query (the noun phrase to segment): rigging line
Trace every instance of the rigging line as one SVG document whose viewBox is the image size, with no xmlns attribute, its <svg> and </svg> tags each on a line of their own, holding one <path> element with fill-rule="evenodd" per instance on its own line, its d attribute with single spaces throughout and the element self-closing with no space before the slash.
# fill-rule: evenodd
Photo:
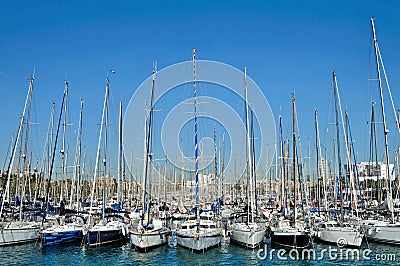
<svg viewBox="0 0 400 266">
<path fill-rule="evenodd" d="M 369 66 L 368 70 L 367 89 L 367 99 L 373 99 L 371 91 L 371 82 L 368 82 L 371 80 L 371 76 L 372 66 L 373 62 L 374 46 L 373 42 L 371 42 L 369 52 Z M 367 104 L 367 106 L 365 112 L 366 117 L 366 121 L 368 121 L 370 117 L 368 117 L 369 109 Z M 373 34 L 370 30 L 370 40 L 374 39 L 373 38 Z M 365 150 L 369 148 L 365 147 L 368 145 L 364 145 L 364 153 L 366 152 Z M 368 124 L 366 129 L 365 132 L 368 132 Z M 366 136 L 364 135 L 364 137 L 368 137 Z"/>
<path fill-rule="evenodd" d="M 331 91 L 330 96 L 328 108 L 328 111 L 325 116 L 325 125 L 328 125 L 328 126 L 325 126 L 324 130 L 323 131 L 322 138 L 320 135 L 320 141 L 322 142 L 322 146 L 326 146 L 324 147 L 331 145 L 326 145 L 326 142 L 331 141 L 331 139 L 330 139 L 327 141 L 326 138 L 328 138 L 329 127 L 328 127 L 330 124 L 332 127 L 333 128 L 335 124 L 329 123 L 330 118 L 330 114 L 333 114 L 334 112 L 333 110 L 334 108 L 332 103 L 334 102 L 334 92 Z M 334 132 L 334 128 L 333 130 L 332 128 L 332 132 Z"/>
<path fill-rule="evenodd" d="M 371 74 L 373 62 L 372 56 L 374 55 L 373 50 L 374 52 L 374 45 L 372 41 L 371 46 L 369 53 L 369 63 L 368 76 L 368 80 L 371 80 Z M 368 95 L 366 95 L 370 98 L 372 98 L 370 82 L 367 82 L 368 86 Z M 373 39 L 373 35 L 371 31 L 370 34 L 370 39 Z"/>
<path fill-rule="evenodd" d="M 3 166 L 2 170 L 3 174 L 5 172 L 5 168 L 9 154 L 11 150 L 12 145 L 14 137 L 14 133 L 12 133 L 9 145 L 7 151 L 7 152 Z"/>
<path fill-rule="evenodd" d="M 385 68 L 382 57 L 379 47 L 378 43 L 377 45 L 377 49 L 378 51 L 379 57 L 381 64 L 385 79 L 387 87 L 387 88 L 391 102 L 392 107 L 394 114 L 399 134 L 400 132 L 400 126 L 398 118 L 396 111 L 396 109 L 394 105 L 394 101 L 393 100 L 391 91 Z"/>
</svg>

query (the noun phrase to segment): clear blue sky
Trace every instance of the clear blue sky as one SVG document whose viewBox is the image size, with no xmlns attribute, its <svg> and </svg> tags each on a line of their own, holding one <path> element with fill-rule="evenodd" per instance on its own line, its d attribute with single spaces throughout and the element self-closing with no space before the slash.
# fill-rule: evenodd
<svg viewBox="0 0 400 266">
<path fill-rule="evenodd" d="M 133 92 L 150 74 L 153 60 L 157 60 L 159 69 L 180 62 L 190 60 L 192 47 L 197 46 L 199 59 L 220 61 L 241 69 L 247 65 L 249 75 L 263 90 L 276 119 L 282 109 L 285 134 L 290 137 L 291 92 L 295 93 L 300 130 L 303 146 L 307 146 L 307 137 L 314 143 L 314 130 L 313 111 L 319 109 L 320 131 L 332 126 L 332 71 L 336 70 L 344 109 L 349 110 L 353 136 L 360 158 L 368 158 L 368 120 L 370 116 L 370 101 L 376 95 L 368 81 L 372 48 L 370 17 L 375 15 L 378 38 L 395 102 L 399 103 L 400 31 L 400 7 L 397 1 L 367 1 L 149 1 L 52 1 L 5 1 L 0 6 L 0 89 L 2 102 L 0 106 L 0 163 L 3 164 L 11 134 L 17 129 L 28 85 L 28 77 L 35 71 L 35 112 L 38 131 L 35 152 L 40 158 L 50 113 L 51 104 L 54 100 L 58 111 L 66 78 L 70 85 L 70 111 L 72 123 L 77 124 L 80 98 L 85 100 L 84 142 L 91 154 L 87 155 L 94 158 L 107 69 L 115 69 L 116 73 L 111 82 L 114 121 L 116 121 L 118 101 L 122 100 L 126 106 Z M 330 145 L 331 140 L 326 136 L 325 145 Z M 399 143 L 398 135 L 392 141 Z"/>
</svg>

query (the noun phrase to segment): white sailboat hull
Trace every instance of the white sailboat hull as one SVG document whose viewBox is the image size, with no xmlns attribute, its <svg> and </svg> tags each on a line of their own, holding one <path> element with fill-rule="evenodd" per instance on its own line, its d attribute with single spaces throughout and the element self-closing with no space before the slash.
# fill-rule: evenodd
<svg viewBox="0 0 400 266">
<path fill-rule="evenodd" d="M 177 244 L 192 251 L 199 252 L 203 252 L 213 247 L 220 245 L 222 237 L 222 233 L 218 230 L 206 232 L 204 231 L 196 232 L 195 230 L 187 232 L 183 232 L 179 230 L 177 232 Z"/>
<path fill-rule="evenodd" d="M 0 231 L 0 246 L 12 245 L 22 243 L 33 241 L 37 240 L 39 236 L 40 224 L 38 223 L 13 222 L 12 222 L 8 223 L 2 223 Z"/>
<path fill-rule="evenodd" d="M 167 243 L 168 241 L 168 231 L 166 230 L 161 230 L 149 231 L 139 232 L 135 230 L 131 230 L 130 233 L 130 241 L 133 247 L 137 249 L 146 251 L 153 248 L 160 246 Z"/>
<path fill-rule="evenodd" d="M 337 228 L 333 228 L 335 229 L 329 228 L 331 229 L 320 229 L 316 234 L 316 238 L 317 240 L 333 244 L 341 245 L 345 246 L 360 247 L 362 243 L 363 237 L 364 235 L 357 229 Z"/>
<path fill-rule="evenodd" d="M 231 234 L 230 239 L 233 242 L 246 247 L 250 248 L 254 248 L 258 246 L 264 241 L 265 237 L 265 231 L 263 228 L 259 228 L 255 229 L 243 227 L 234 226 L 231 230 Z"/>
<path fill-rule="evenodd" d="M 370 241 L 377 242 L 392 244 L 400 245 L 400 224 L 380 223 L 376 223 L 378 224 L 371 224 L 365 225 L 367 239 Z"/>
</svg>

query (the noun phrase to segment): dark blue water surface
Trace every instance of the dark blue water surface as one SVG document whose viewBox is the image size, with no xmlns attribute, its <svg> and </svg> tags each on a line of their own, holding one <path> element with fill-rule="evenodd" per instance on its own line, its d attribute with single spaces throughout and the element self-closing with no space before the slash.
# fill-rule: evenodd
<svg viewBox="0 0 400 266">
<path fill-rule="evenodd" d="M 289 255 L 290 250 L 280 251 L 282 256 L 278 256 L 279 247 L 271 253 L 272 247 L 267 245 L 262 248 L 267 250 L 268 256 L 263 257 L 264 252 L 258 252 L 260 249 L 250 250 L 231 244 L 227 240 L 223 240 L 221 246 L 210 250 L 202 254 L 193 253 L 180 247 L 171 247 L 167 245 L 153 250 L 147 253 L 135 251 L 129 244 L 118 244 L 95 248 L 83 247 L 77 244 L 62 245 L 42 248 L 39 244 L 34 243 L 5 247 L 0 247 L 0 265 L 7 265 L 104 265 L 108 266 L 115 265 L 236 265 L 240 266 L 251 265 L 400 265 L 400 247 L 380 244 L 370 244 L 371 253 L 367 253 L 368 257 L 363 257 L 362 252 L 369 247 L 365 244 L 360 251 L 359 259 L 350 252 L 346 256 L 346 252 L 341 253 L 338 247 L 317 244 L 313 245 L 317 257 L 308 259 L 306 253 L 303 260 L 300 252 L 298 261 L 294 251 Z M 325 250 L 323 258 L 321 260 L 321 253 Z M 328 254 L 330 247 L 332 257 Z"/>
</svg>

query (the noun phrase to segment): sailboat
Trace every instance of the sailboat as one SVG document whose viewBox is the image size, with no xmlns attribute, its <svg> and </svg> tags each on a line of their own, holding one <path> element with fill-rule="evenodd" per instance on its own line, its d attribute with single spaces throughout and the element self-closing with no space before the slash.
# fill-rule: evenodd
<svg viewBox="0 0 400 266">
<path fill-rule="evenodd" d="M 306 228 L 305 224 L 301 221 L 298 221 L 297 214 L 297 195 L 296 197 L 297 190 L 296 186 L 297 180 L 297 168 L 296 161 L 297 157 L 296 142 L 296 130 L 297 126 L 296 117 L 295 98 L 292 94 L 292 103 L 293 125 L 293 195 L 293 211 L 292 216 L 294 217 L 290 220 L 285 217 L 275 217 L 271 222 L 270 230 L 271 242 L 273 244 L 285 247 L 294 248 L 305 248 L 309 246 L 311 242 L 311 238 L 309 232 Z"/>
<path fill-rule="evenodd" d="M 389 132 L 387 128 L 383 95 L 383 88 L 380 68 L 382 68 L 389 91 L 390 91 L 383 62 L 377 40 L 374 22 L 374 18 L 370 18 L 373 36 L 376 66 L 378 78 L 377 77 L 380 94 L 380 98 L 384 137 L 385 149 L 386 177 L 385 188 L 387 192 L 386 201 L 387 208 L 391 217 L 380 217 L 377 219 L 364 221 L 364 226 L 368 240 L 377 242 L 400 245 L 400 222 L 395 220 L 392 192 L 392 184 L 390 176 L 388 134 Z M 398 118 L 395 113 L 397 127 L 400 134 L 400 126 Z"/>
<path fill-rule="evenodd" d="M 140 221 L 136 224 L 129 227 L 130 241 L 133 247 L 139 250 L 147 251 L 151 249 L 167 243 L 168 241 L 167 237 L 170 231 L 164 226 L 164 222 L 156 217 L 151 219 L 150 214 L 151 210 L 150 207 L 147 190 L 149 167 L 151 167 L 152 153 L 152 130 L 154 106 L 154 91 L 156 70 L 153 68 L 152 81 L 151 98 L 149 120 L 148 124 L 144 124 L 148 126 L 147 133 L 145 129 L 146 138 L 145 145 L 144 167 L 142 188 L 143 190 L 143 195 L 142 202 L 143 210 Z"/>
<path fill-rule="evenodd" d="M 359 248 L 361 246 L 364 235 L 360 226 L 354 218 L 355 224 L 349 223 L 344 221 L 343 200 L 343 190 L 342 185 L 343 181 L 342 172 L 342 168 L 340 150 L 339 127 L 339 120 L 338 109 L 340 106 L 340 115 L 342 115 L 340 104 L 340 99 L 335 72 L 333 72 L 334 95 L 335 97 L 336 136 L 338 169 L 340 201 L 341 208 L 340 213 L 340 221 L 329 220 L 318 223 L 315 227 L 315 239 L 318 241 L 345 246 L 355 247 Z M 351 190 L 354 191 L 353 172 L 352 167 L 349 168 L 350 172 Z M 350 166 L 350 158 L 349 149 L 346 148 L 347 158 Z M 358 213 L 357 204 L 355 200 L 354 205 L 355 212 Z M 344 136 L 346 144 L 348 143 L 346 133 Z M 342 125 L 343 123 L 343 117 L 342 119 Z"/>
<path fill-rule="evenodd" d="M 87 216 L 79 213 L 71 213 L 66 215 L 62 214 L 60 215 L 62 216 L 56 215 L 52 217 L 46 216 L 46 220 L 50 222 L 53 225 L 46 228 L 41 231 L 41 240 L 43 246 L 47 246 L 65 243 L 82 242 L 85 233 L 87 229 Z M 79 132 L 81 132 L 82 122 L 82 118 L 83 102 L 81 102 L 80 118 L 79 125 Z M 79 164 L 80 158 L 80 148 L 78 145 L 77 149 L 77 164 Z M 68 82 L 65 82 L 65 89 L 64 91 L 65 99 L 68 94 Z M 72 190 L 71 192 L 70 206 L 72 203 Z M 64 120 L 64 127 L 66 124 L 66 120 Z M 64 201 L 60 202 L 63 206 Z M 78 138 L 78 144 L 80 143 Z"/>
<path fill-rule="evenodd" d="M 34 77 L 29 78 L 29 87 L 18 130 L 18 133 L 14 141 L 11 158 L 9 164 L 7 174 L 7 180 L 5 189 L 3 195 L 0 213 L 1 220 L 0 225 L 0 246 L 11 245 L 38 240 L 41 223 L 34 221 L 30 222 L 23 219 L 22 207 L 25 191 L 22 191 L 19 209 L 19 216 L 18 220 L 13 220 L 13 218 L 7 215 L 6 212 L 5 206 L 11 206 L 10 197 L 10 184 L 12 177 L 13 166 L 16 156 L 16 152 L 19 140 L 22 138 L 22 133 L 25 123 L 28 124 L 26 118 L 26 112 L 31 102 L 34 80 Z"/>
<path fill-rule="evenodd" d="M 89 246 L 96 246 L 127 240 L 127 226 L 125 223 L 125 219 L 119 215 L 106 215 L 106 200 L 105 191 L 107 168 L 106 150 L 107 148 L 105 143 L 104 151 L 103 166 L 104 170 L 103 183 L 103 206 L 102 219 L 96 224 L 88 230 L 86 238 Z M 93 181 L 91 195 L 91 200 L 89 222 L 91 224 L 93 213 L 93 208 L 94 192 L 98 173 L 100 154 L 101 143 L 104 120 L 105 122 L 105 139 L 107 139 L 108 115 L 108 105 L 109 87 L 110 81 L 108 77 L 106 79 L 106 85 L 100 130 L 98 142 L 94 176 Z"/>
<path fill-rule="evenodd" d="M 247 95 L 247 80 L 246 67 L 244 71 L 245 106 L 246 118 L 246 129 L 247 137 L 246 135 L 247 173 L 247 190 L 248 195 L 246 196 L 247 200 L 247 208 L 244 213 L 233 213 L 234 220 L 230 228 L 231 233 L 230 237 L 230 241 L 249 248 L 255 248 L 263 242 L 265 237 L 265 225 L 262 223 L 257 223 L 256 220 L 259 217 L 256 217 L 255 196 L 255 180 L 253 180 L 254 176 L 254 161 L 252 157 L 250 141 L 249 114 L 249 109 Z"/>
<path fill-rule="evenodd" d="M 199 180 L 198 157 L 199 154 L 197 124 L 197 109 L 196 66 L 196 50 L 194 47 L 192 51 L 193 73 L 194 99 L 194 126 L 195 134 L 194 132 L 195 144 L 195 193 L 196 203 L 195 207 L 196 211 L 196 220 L 188 220 L 182 223 L 176 231 L 177 240 L 177 244 L 192 251 L 199 252 L 204 252 L 213 247 L 220 245 L 222 237 L 222 230 L 216 226 L 215 221 L 205 221 L 200 218 L 199 193 Z"/>
</svg>

